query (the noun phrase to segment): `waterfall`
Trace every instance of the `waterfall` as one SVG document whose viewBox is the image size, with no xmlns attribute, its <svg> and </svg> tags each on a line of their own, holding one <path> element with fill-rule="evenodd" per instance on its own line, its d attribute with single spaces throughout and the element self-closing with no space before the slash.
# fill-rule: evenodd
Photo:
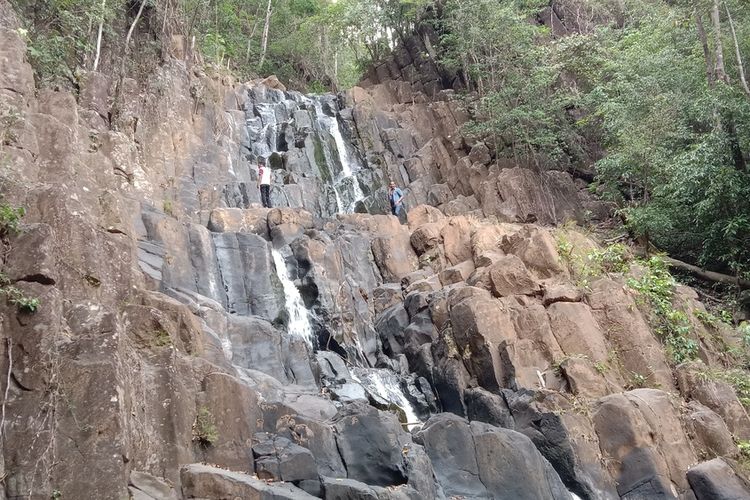
<svg viewBox="0 0 750 500">
<path fill-rule="evenodd" d="M 288 332 L 293 335 L 301 337 L 306 340 L 309 346 L 313 348 L 313 330 L 309 318 L 309 313 L 303 302 L 302 298 L 297 288 L 289 276 L 285 261 L 283 257 L 278 250 L 273 249 L 272 253 L 277 275 L 282 284 L 285 297 L 285 303 L 289 318 L 287 326 Z"/>
<path fill-rule="evenodd" d="M 388 402 L 396 405 L 402 409 L 406 417 L 408 431 L 421 424 L 421 422 L 409 400 L 408 400 L 400 386 L 398 378 L 393 372 L 385 369 L 356 369 L 359 376 L 352 371 L 352 378 L 363 386 L 369 392 L 375 396 Z"/>
<path fill-rule="evenodd" d="M 333 138 L 336 147 L 338 158 L 342 168 L 341 175 L 332 181 L 340 211 L 347 213 L 353 211 L 356 202 L 363 200 L 365 197 L 359 185 L 359 182 L 352 168 L 352 162 L 346 144 L 344 140 L 336 117 L 332 117 L 325 114 L 322 108 L 322 101 L 317 97 L 314 101 L 315 110 L 318 124 Z M 350 189 L 350 195 L 345 203 L 341 197 L 341 190 Z M 326 156 L 330 164 L 330 148 L 326 147 Z"/>
</svg>

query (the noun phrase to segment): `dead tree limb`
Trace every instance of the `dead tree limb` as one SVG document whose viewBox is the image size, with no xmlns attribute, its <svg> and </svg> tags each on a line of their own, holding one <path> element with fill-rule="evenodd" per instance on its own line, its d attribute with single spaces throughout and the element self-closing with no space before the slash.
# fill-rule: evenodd
<svg viewBox="0 0 750 500">
<path fill-rule="evenodd" d="M 687 272 L 702 280 L 711 282 L 735 285 L 742 289 L 750 288 L 750 280 L 748 280 L 712 271 L 705 270 L 701 268 L 670 257 L 663 257 L 664 261 L 671 267 Z"/>
</svg>

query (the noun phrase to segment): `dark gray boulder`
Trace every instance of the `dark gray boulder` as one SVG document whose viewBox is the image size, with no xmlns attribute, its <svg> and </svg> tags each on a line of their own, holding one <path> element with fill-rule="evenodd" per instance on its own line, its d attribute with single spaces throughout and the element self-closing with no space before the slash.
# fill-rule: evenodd
<svg viewBox="0 0 750 500">
<path fill-rule="evenodd" d="M 333 425 L 336 433 L 336 440 L 340 454 L 350 478 L 372 485 L 381 486 L 399 485 L 407 482 L 406 466 L 402 452 L 403 446 L 411 442 L 409 436 L 402 428 L 395 414 L 379 411 L 365 403 L 354 403 L 342 409 L 334 419 Z"/>
<path fill-rule="evenodd" d="M 741 500 L 750 499 L 750 484 L 744 479 L 735 473 L 734 469 L 720 457 L 701 463 L 688 470 L 687 475 L 688 480 L 697 500 Z"/>
<path fill-rule="evenodd" d="M 404 431 L 396 416 L 392 413 L 380 411 L 364 403 L 353 403 L 342 409 L 333 420 L 337 447 L 346 469 L 348 479 L 352 479 L 366 484 L 378 493 L 378 498 L 437 498 L 437 493 L 431 461 L 423 448 L 413 442 L 410 435 Z M 324 484 L 327 499 L 329 488 Z"/>
<path fill-rule="evenodd" d="M 409 324 L 409 316 L 402 303 L 397 303 L 385 310 L 378 318 L 375 324 L 375 328 L 381 340 L 385 354 L 392 357 L 403 353 L 403 348 L 405 341 L 405 335 L 404 331 Z"/>
<path fill-rule="evenodd" d="M 541 455 L 528 438 L 514 431 L 479 422 L 470 422 L 455 415 L 444 413 L 432 417 L 417 435 L 417 439 L 422 443 L 432 462 L 436 477 L 446 496 L 456 496 L 470 498 L 490 498 L 539 500 L 544 499 L 568 499 L 572 498 L 551 466 Z"/>
<path fill-rule="evenodd" d="M 499 427 L 513 429 L 514 425 L 513 418 L 506 402 L 502 396 L 490 392 L 481 388 L 477 387 L 466 390 L 464 394 L 467 410 L 467 416 L 469 420 L 474 421 L 474 420 L 491 424 Z"/>
<path fill-rule="evenodd" d="M 310 450 L 293 443 L 289 439 L 265 433 L 259 433 L 254 437 L 258 442 L 252 448 L 255 461 L 255 472 L 259 478 L 268 480 L 292 482 L 317 479 L 318 475 L 316 463 Z"/>
</svg>

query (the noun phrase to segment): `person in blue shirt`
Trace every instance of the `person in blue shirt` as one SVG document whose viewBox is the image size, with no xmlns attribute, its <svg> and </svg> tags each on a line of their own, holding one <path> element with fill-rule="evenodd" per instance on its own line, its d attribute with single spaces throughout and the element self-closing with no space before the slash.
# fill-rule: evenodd
<svg viewBox="0 0 750 500">
<path fill-rule="evenodd" d="M 401 211 L 402 207 L 402 202 L 404 195 L 400 188 L 396 187 L 395 181 L 391 181 L 389 185 L 388 195 L 391 208 L 392 214 L 398 217 Z"/>
</svg>

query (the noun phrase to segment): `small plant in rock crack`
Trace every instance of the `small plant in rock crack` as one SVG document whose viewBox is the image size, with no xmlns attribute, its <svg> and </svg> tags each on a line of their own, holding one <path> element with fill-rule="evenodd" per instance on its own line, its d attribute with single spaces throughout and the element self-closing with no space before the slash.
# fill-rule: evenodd
<svg viewBox="0 0 750 500">
<path fill-rule="evenodd" d="M 598 361 L 594 363 L 594 367 L 597 372 L 601 375 L 605 374 L 609 369 L 609 367 L 606 362 L 600 361 Z"/>
<path fill-rule="evenodd" d="M 22 207 L 15 207 L 3 202 L 4 203 L 0 203 L 0 238 L 4 238 L 12 233 L 19 233 L 21 229 L 20 226 L 20 220 L 25 214 L 25 209 Z"/>
<path fill-rule="evenodd" d="M 151 344 L 155 347 L 165 347 L 173 345 L 171 337 L 167 331 L 163 329 L 158 329 L 154 331 L 154 336 Z"/>
<path fill-rule="evenodd" d="M 635 389 L 642 388 L 646 387 L 647 381 L 647 377 L 641 374 L 633 372 L 630 381 L 628 385 L 630 389 Z"/>
<path fill-rule="evenodd" d="M 11 145 L 16 142 L 18 138 L 14 130 L 18 124 L 23 121 L 22 116 L 17 108 L 12 106 L 0 106 L 0 145 Z"/>
<path fill-rule="evenodd" d="M 170 216 L 174 216 L 174 208 L 172 200 L 166 198 L 163 202 L 163 212 L 168 215 Z"/>
<path fill-rule="evenodd" d="M 617 243 L 608 246 L 600 250 L 595 250 L 587 255 L 587 260 L 601 273 L 626 273 L 629 269 L 629 251 L 627 246 Z"/>
<path fill-rule="evenodd" d="M 4 274 L 0 272 L 0 295 L 4 295 L 10 303 L 18 307 L 19 311 L 33 313 L 39 308 L 40 302 L 38 298 L 28 296 L 21 291 L 20 289 L 13 285 L 9 278 Z"/>
<path fill-rule="evenodd" d="M 201 445 L 206 447 L 214 444 L 218 440 L 219 436 L 213 415 L 207 407 L 201 406 L 198 411 L 193 427 L 193 440 Z"/>
</svg>

